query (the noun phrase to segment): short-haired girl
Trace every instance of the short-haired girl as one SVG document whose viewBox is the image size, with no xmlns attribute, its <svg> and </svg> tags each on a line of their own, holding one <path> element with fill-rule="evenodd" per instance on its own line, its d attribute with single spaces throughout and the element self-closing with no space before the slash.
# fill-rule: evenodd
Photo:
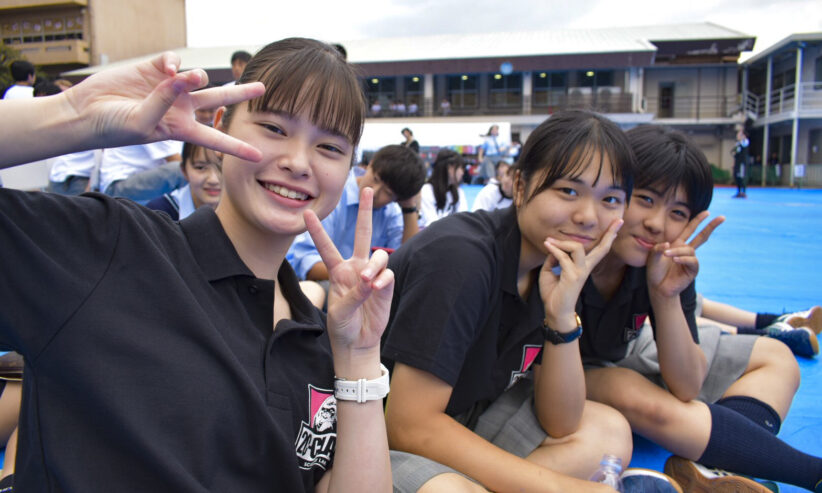
<svg viewBox="0 0 822 493">
<path fill-rule="evenodd" d="M 697 327 L 694 314 L 696 304 L 695 279 L 699 267 L 695 251 L 724 219 L 717 218 L 687 242 L 707 216 L 713 189 L 711 171 L 703 152 L 683 134 L 663 127 L 642 126 L 626 133 L 637 158 L 635 187 L 620 230 L 608 255 L 594 268 L 582 291 L 577 310 L 586 329 L 579 344 L 585 359 L 588 398 L 614 407 L 625 415 L 634 431 L 676 454 L 666 464 L 665 471 L 680 483 L 685 491 L 722 491 L 767 492 L 766 487 L 749 479 L 704 467 L 712 466 L 737 473 L 795 484 L 819 493 L 822 476 L 822 460 L 797 451 L 775 437 L 799 385 L 799 368 L 786 345 L 772 339 L 749 335 L 721 336 L 718 326 Z"/>
</svg>

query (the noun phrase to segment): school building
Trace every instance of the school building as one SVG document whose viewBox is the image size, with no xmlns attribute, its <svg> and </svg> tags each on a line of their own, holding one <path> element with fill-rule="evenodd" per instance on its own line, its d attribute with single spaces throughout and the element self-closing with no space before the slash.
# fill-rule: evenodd
<svg viewBox="0 0 822 493">
<path fill-rule="evenodd" d="M 461 34 L 355 40 L 327 40 L 344 44 L 350 61 L 359 68 L 370 110 L 363 139 L 364 148 L 401 142 L 400 128 L 411 127 L 422 146 L 459 146 L 469 159 L 482 140 L 479 134 L 494 123 L 524 142 L 530 132 L 552 112 L 570 107 L 598 110 L 627 129 L 638 124 L 664 124 L 685 131 L 699 144 L 710 162 L 729 174 L 733 164 L 732 152 L 736 126 L 752 120 L 750 182 L 762 182 L 762 156 L 777 152 L 773 165 L 763 173 L 772 184 L 822 186 L 820 103 L 818 87 L 822 84 L 819 39 L 822 34 L 794 35 L 740 65 L 740 55 L 754 47 L 755 37 L 708 22 L 640 27 Z M 183 69 L 204 67 L 215 84 L 231 80 L 230 54 L 239 48 L 254 53 L 260 46 L 224 46 L 207 48 L 177 47 Z M 62 74 L 79 79 L 100 69 L 104 65 L 94 65 Z M 105 64 L 109 67 L 145 59 L 148 55 Z"/>
<path fill-rule="evenodd" d="M 48 74 L 58 74 L 63 71 L 91 65 L 98 65 L 179 47 L 186 45 L 185 0 L 3 0 L 0 4 L 0 40 L 19 51 L 26 59 Z"/>
<path fill-rule="evenodd" d="M 770 172 L 760 177 L 760 181 L 776 182 L 785 185 L 822 185 L 822 32 L 791 35 L 746 61 L 742 66 L 743 94 L 746 114 L 754 119 L 752 135 L 753 154 L 764 157 Z"/>
</svg>

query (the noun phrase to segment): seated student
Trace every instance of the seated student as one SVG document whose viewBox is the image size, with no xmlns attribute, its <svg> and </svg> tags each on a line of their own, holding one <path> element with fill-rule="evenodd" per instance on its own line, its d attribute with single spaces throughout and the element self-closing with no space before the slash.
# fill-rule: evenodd
<svg viewBox="0 0 822 493">
<path fill-rule="evenodd" d="M 104 149 L 100 166 L 100 190 L 110 196 L 127 198 L 142 203 L 185 185 L 185 179 L 180 171 L 182 142 L 169 140 L 144 144 Z"/>
<path fill-rule="evenodd" d="M 201 206 L 216 207 L 219 202 L 222 188 L 221 162 L 215 151 L 190 143 L 185 143 L 182 152 L 182 160 L 180 167 L 183 175 L 188 182 L 185 186 L 150 201 L 145 205 L 151 209 L 164 211 L 174 220 L 184 219 Z"/>
<path fill-rule="evenodd" d="M 420 192 L 420 216 L 419 223 L 421 227 L 426 227 L 435 221 L 454 213 L 468 211 L 468 206 L 464 191 L 460 187 L 465 170 L 464 161 L 458 153 L 449 149 L 442 149 L 438 153 L 435 161 L 432 166 L 431 176 Z"/>
<path fill-rule="evenodd" d="M 204 70 L 176 73 L 181 59 L 168 53 L 139 65 L 100 72 L 56 97 L 0 103 L 5 117 L 0 123 L 2 167 L 54 154 L 173 138 L 210 146 L 226 154 L 223 160 L 224 194 L 217 209 L 203 208 L 178 223 L 134 203 L 99 194 L 78 197 L 0 190 L 0 266 L 6 282 L 0 283 L 0 346 L 21 352 L 26 362 L 14 487 L 20 491 L 144 492 L 243 491 L 390 491 L 390 469 L 381 398 L 387 390 L 379 363 L 379 340 L 388 316 L 393 280 L 383 251 L 368 258 L 372 191 L 363 189 L 354 256 L 344 261 L 324 233 L 318 218 L 330 213 L 339 199 L 366 113 L 356 72 L 330 46 L 312 40 L 286 39 L 260 49 L 236 86 L 191 93 L 207 81 Z M 309 228 L 330 271 L 331 292 L 327 317 L 311 306 L 298 290 L 296 277 L 283 257 L 294 236 Z M 215 129 L 194 122 L 193 108 L 221 106 Z M 300 198 L 286 198 L 273 189 L 306 190 Z"/>
<path fill-rule="evenodd" d="M 697 307 L 695 313 L 699 320 L 706 320 L 719 325 L 723 333 L 736 334 L 750 334 L 770 337 L 781 341 L 787 345 L 795 355 L 811 358 L 819 353 L 819 343 L 816 335 L 822 330 L 822 307 L 815 306 L 806 311 L 785 314 L 781 315 L 769 313 L 754 313 L 726 304 L 707 299 L 697 294 Z"/>
<path fill-rule="evenodd" d="M 374 190 L 372 247 L 384 247 L 395 249 L 418 232 L 416 200 L 424 179 L 424 167 L 418 155 L 408 148 L 398 145 L 389 145 L 381 149 L 372 157 L 365 174 L 359 177 L 351 170 L 346 181 L 342 197 L 336 207 L 323 221 L 323 227 L 343 256 L 351 254 L 355 238 L 354 224 L 357 219 L 360 191 L 368 186 Z M 328 279 L 328 272 L 310 235 L 305 233 L 296 238 L 288 253 L 288 258 L 300 279 L 320 281 Z M 278 190 L 273 193 L 288 193 L 288 190 Z"/>
<path fill-rule="evenodd" d="M 584 287 L 577 306 L 585 331 L 579 344 L 585 361 L 588 398 L 612 406 L 624 414 L 635 432 L 673 452 L 664 469 L 688 491 L 720 491 L 768 492 L 765 487 L 749 479 L 707 469 L 707 465 L 750 476 L 799 485 L 820 492 L 822 461 L 794 450 L 775 436 L 788 410 L 799 383 L 798 365 L 786 346 L 772 339 L 748 336 L 721 337 L 718 327 L 697 329 L 694 313 L 696 298 L 694 282 L 699 267 L 695 251 L 724 219 L 716 218 L 689 242 L 685 243 L 708 214 L 713 187 L 710 168 L 703 153 L 683 134 L 662 127 L 642 126 L 626 132 L 637 159 L 636 182 L 623 225 L 607 256 L 594 268 Z M 652 332 L 641 328 L 646 318 L 650 318 Z"/>
<path fill-rule="evenodd" d="M 479 192 L 476 197 L 472 206 L 472 211 L 483 210 L 491 211 L 497 209 L 509 207 L 512 203 L 513 175 L 514 169 L 508 162 L 501 161 L 497 163 L 496 178 L 492 178 Z"/>
<path fill-rule="evenodd" d="M 624 418 L 611 408 L 585 400 L 585 386 L 577 339 L 581 331 L 574 313 L 575 301 L 590 270 L 607 251 L 619 226 L 631 184 L 632 154 L 621 130 L 606 118 L 584 111 L 558 112 L 531 133 L 517 166 L 514 189 L 515 207 L 495 211 L 452 215 L 431 225 L 390 256 L 389 263 L 397 278 L 382 358 L 393 365 L 392 392 L 386 410 L 395 491 L 612 491 L 608 486 L 579 480 L 590 478 L 605 453 L 616 455 L 627 465 L 631 454 L 631 436 Z"/>
</svg>

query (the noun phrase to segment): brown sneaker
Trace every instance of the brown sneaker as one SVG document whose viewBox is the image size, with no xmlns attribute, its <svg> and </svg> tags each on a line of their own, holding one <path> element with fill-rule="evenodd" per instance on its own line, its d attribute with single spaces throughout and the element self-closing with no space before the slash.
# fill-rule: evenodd
<svg viewBox="0 0 822 493">
<path fill-rule="evenodd" d="M 796 328 L 803 327 L 809 328 L 816 334 L 822 333 L 822 307 L 819 306 L 815 306 L 806 311 L 787 314 L 780 316 L 776 321 L 783 321 Z"/>
<path fill-rule="evenodd" d="M 710 468 L 678 456 L 672 456 L 666 462 L 664 469 L 665 473 L 675 479 L 681 486 L 683 490 L 689 493 L 772 493 L 769 489 L 753 480 L 718 469 Z"/>
</svg>

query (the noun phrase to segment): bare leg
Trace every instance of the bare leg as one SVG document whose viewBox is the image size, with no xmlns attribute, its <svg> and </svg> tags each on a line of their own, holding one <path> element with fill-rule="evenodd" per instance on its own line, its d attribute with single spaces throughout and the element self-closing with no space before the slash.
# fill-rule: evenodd
<svg viewBox="0 0 822 493">
<path fill-rule="evenodd" d="M 418 491 L 418 493 L 455 492 L 453 493 L 482 493 L 488 491 L 480 485 L 458 474 L 451 473 L 437 475 L 426 482 Z"/>
<path fill-rule="evenodd" d="M 588 479 L 597 469 L 604 454 L 610 454 L 621 458 L 624 465 L 630 464 L 632 449 L 632 438 L 630 425 L 622 415 L 613 408 L 591 401 L 586 401 L 579 429 L 575 433 L 559 439 L 547 437 L 542 444 L 527 457 L 528 460 L 548 469 L 581 479 Z"/>
<path fill-rule="evenodd" d="M 798 365 L 789 348 L 781 342 L 770 338 L 760 337 L 755 342 L 748 365 L 744 374 L 732 385 L 728 389 L 723 397 L 736 396 L 747 396 L 755 398 L 768 404 L 775 409 L 783 420 L 786 416 L 799 385 L 800 375 Z"/>
<path fill-rule="evenodd" d="M 733 326 L 729 325 L 702 317 L 697 317 L 697 325 L 710 324 L 719 327 L 722 333 L 735 335 L 738 334 L 738 330 L 737 326 Z"/>
<path fill-rule="evenodd" d="M 7 381 L 0 397 L 0 443 L 8 441 L 13 432 L 16 430 L 19 418 L 20 407 L 22 392 L 22 386 L 21 382 L 11 381 Z"/>
<path fill-rule="evenodd" d="M 743 310 L 733 306 L 703 298 L 703 304 L 702 317 L 735 327 L 755 328 L 756 323 L 756 313 Z"/>
<path fill-rule="evenodd" d="M 15 428 L 10 437 L 7 443 L 5 451 L 5 457 L 2 471 L 0 471 L 0 480 L 14 473 L 15 471 L 16 456 L 17 436 L 18 435 L 17 428 Z"/>
<path fill-rule="evenodd" d="M 633 431 L 660 445 L 675 454 L 694 460 L 698 459 L 707 447 L 711 429 L 711 417 L 709 409 L 704 403 L 697 401 L 683 402 L 664 389 L 659 387 L 635 371 L 623 368 L 599 368 L 586 371 L 587 394 L 589 399 L 611 406 L 622 413 L 630 424 Z"/>
</svg>

